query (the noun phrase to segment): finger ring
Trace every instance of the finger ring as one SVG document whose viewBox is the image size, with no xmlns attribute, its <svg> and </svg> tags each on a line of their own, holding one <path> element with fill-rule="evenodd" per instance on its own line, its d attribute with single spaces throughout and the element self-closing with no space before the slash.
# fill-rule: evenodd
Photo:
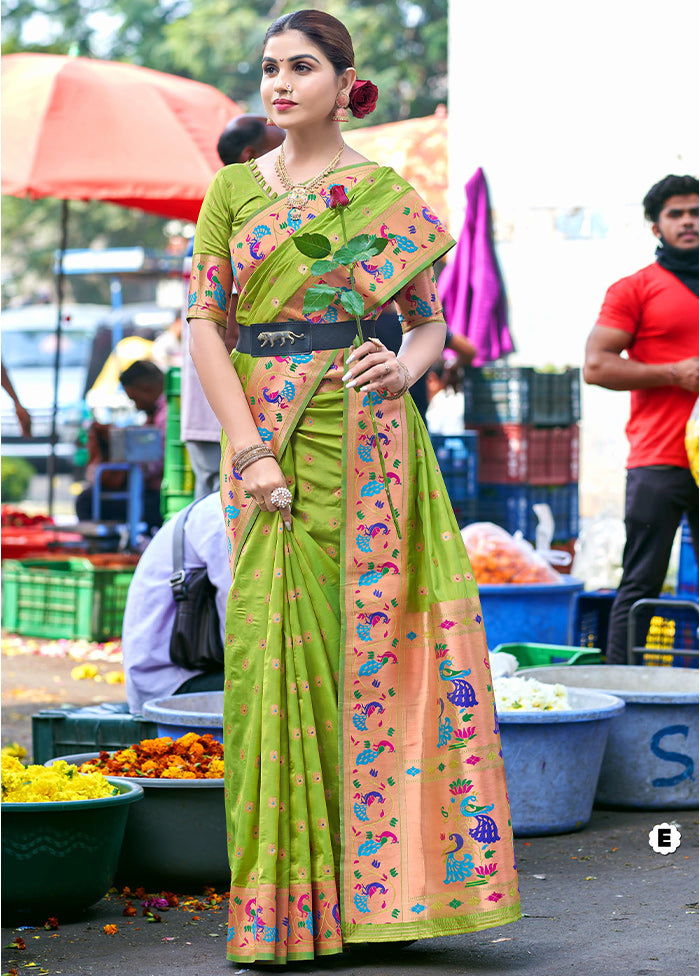
<svg viewBox="0 0 700 976">
<path fill-rule="evenodd" d="M 270 499 L 273 504 L 279 509 L 288 507 L 292 501 L 292 494 L 287 487 L 278 487 L 271 492 Z"/>
<path fill-rule="evenodd" d="M 391 366 L 389 362 L 387 361 L 385 364 L 385 372 L 388 373 L 391 371 Z"/>
</svg>

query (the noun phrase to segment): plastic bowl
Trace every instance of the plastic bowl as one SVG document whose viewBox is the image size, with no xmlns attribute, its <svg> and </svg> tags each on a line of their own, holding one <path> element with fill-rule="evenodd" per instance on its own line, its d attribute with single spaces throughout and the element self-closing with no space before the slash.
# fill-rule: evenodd
<svg viewBox="0 0 700 976">
<path fill-rule="evenodd" d="M 199 735 L 210 734 L 219 741 L 223 743 L 223 691 L 213 691 L 171 696 L 145 702 L 142 709 L 143 717 L 147 720 L 156 723 L 158 728 L 158 736 L 169 736 L 177 738 L 191 731 Z"/>
<path fill-rule="evenodd" d="M 63 920 L 75 916 L 101 899 L 112 885 L 115 876 L 128 816 L 145 793 L 139 784 L 112 777 L 106 777 L 119 791 L 118 795 L 86 800 L 34 802 L 4 802 L 0 804 L 2 823 L 2 908 L 5 924 L 43 924 L 49 915 Z"/>
<path fill-rule="evenodd" d="M 500 711 L 498 715 L 504 765 L 510 802 L 513 831 L 516 836 L 531 836 L 571 832 L 583 828 L 589 821 L 605 748 L 612 719 L 624 710 L 625 704 L 620 698 L 598 692 L 567 688 L 570 710 Z M 532 675 L 539 679 L 539 670 Z"/>
<path fill-rule="evenodd" d="M 115 877 L 117 884 L 154 890 L 184 888 L 200 889 L 203 885 L 228 886 L 231 878 L 228 858 L 223 778 L 194 780 L 111 777 L 114 781 L 137 785 L 143 790 L 144 802 L 130 811 Z M 94 752 L 59 757 L 65 761 L 78 765 L 99 755 Z M 56 760 L 51 760 L 45 765 L 52 765 Z"/>
</svg>

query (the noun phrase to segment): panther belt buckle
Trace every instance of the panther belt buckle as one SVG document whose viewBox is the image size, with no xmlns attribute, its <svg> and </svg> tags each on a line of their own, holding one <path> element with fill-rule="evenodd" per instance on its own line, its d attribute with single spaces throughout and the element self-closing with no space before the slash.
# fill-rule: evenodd
<svg viewBox="0 0 700 976">
<path fill-rule="evenodd" d="M 275 327 L 274 322 L 255 327 L 253 336 L 255 351 L 260 355 L 292 355 L 307 354 L 312 351 L 312 347 L 310 329 L 301 322 L 297 329 L 290 327 Z"/>
</svg>

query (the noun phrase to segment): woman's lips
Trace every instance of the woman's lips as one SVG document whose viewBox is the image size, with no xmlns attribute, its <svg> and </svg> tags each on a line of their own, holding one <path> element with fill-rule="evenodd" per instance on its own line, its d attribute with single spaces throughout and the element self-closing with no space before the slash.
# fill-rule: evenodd
<svg viewBox="0 0 700 976">
<path fill-rule="evenodd" d="M 297 104 L 293 102 L 283 99 L 273 101 L 273 105 L 278 109 L 283 110 L 293 107 Z"/>
</svg>

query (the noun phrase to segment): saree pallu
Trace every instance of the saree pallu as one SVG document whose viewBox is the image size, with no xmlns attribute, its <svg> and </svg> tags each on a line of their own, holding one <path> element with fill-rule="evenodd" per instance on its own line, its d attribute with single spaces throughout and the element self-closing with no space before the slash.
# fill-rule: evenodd
<svg viewBox="0 0 700 976">
<path fill-rule="evenodd" d="M 292 494 L 292 531 L 285 530 L 279 513 L 260 512 L 232 470 L 230 445 L 223 439 L 221 488 L 233 578 L 227 609 L 224 722 L 227 828 L 232 875 L 226 955 L 235 962 L 284 962 L 341 952 L 345 942 L 385 942 L 475 931 L 517 920 L 520 908 L 507 794 L 478 591 L 429 439 L 410 396 L 392 402 L 372 394 L 379 435 L 374 437 L 367 395 L 342 386 L 347 349 L 257 359 L 234 351 L 232 359 L 262 438 L 274 450 Z M 261 266 L 238 268 L 241 322 L 267 321 L 272 296 L 280 320 L 299 317 L 300 266 L 283 241 Z M 227 272 L 222 261 L 211 272 L 213 258 L 199 260 L 192 291 L 202 295 Z M 254 229 L 275 224 L 256 211 L 231 240 L 233 257 Z M 377 451 L 382 450 L 402 535 L 396 535 Z M 416 206 L 406 206 L 406 239 L 417 231 Z M 295 268 L 288 281 L 274 272 L 278 258 Z M 377 304 L 392 293 L 387 283 L 371 293 Z M 430 265 L 435 255 L 426 249 L 419 271 Z M 409 277 L 409 301 L 417 296 Z"/>
</svg>

